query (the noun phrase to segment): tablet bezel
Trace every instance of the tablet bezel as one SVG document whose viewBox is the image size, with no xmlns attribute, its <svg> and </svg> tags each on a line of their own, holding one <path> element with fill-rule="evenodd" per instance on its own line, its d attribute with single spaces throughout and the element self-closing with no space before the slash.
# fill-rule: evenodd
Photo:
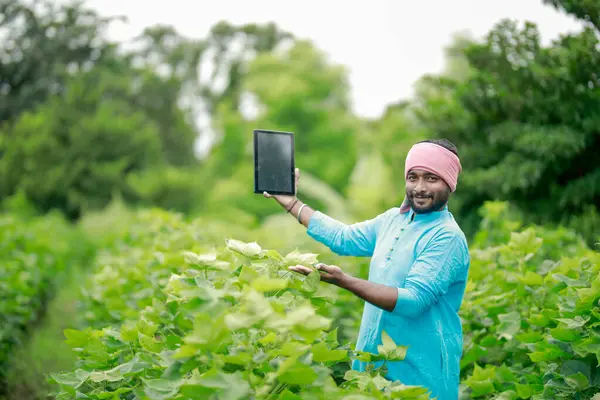
<svg viewBox="0 0 600 400">
<path fill-rule="evenodd" d="M 258 168 L 258 134 L 260 133 L 284 135 L 291 137 L 291 169 L 290 171 L 292 184 L 292 192 L 278 191 L 268 191 L 269 194 L 274 195 L 287 195 L 294 196 L 296 195 L 295 178 L 295 136 L 293 132 L 282 131 L 262 129 L 255 129 L 253 132 L 254 154 L 254 193 L 258 194 L 262 194 L 266 191 L 258 189 L 258 177 L 259 173 Z"/>
</svg>

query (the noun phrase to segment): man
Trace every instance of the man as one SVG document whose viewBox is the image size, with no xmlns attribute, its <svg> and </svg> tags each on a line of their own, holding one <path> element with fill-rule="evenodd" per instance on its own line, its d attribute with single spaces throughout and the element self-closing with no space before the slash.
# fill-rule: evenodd
<svg viewBox="0 0 600 400">
<path fill-rule="evenodd" d="M 265 195 L 274 198 L 309 229 L 307 234 L 340 255 L 371 257 L 368 281 L 347 275 L 338 266 L 319 264 L 322 280 L 350 291 L 365 301 L 356 349 L 376 353 L 383 329 L 399 345 L 408 346 L 406 358 L 402 361 L 388 363 L 388 379 L 425 387 L 431 391 L 431 396 L 443 400 L 458 400 L 460 361 L 462 354 L 462 325 L 458 314 L 464 294 L 470 262 L 466 238 L 447 207 L 449 197 L 456 189 L 458 176 L 462 169 L 455 146 L 447 140 L 432 140 L 417 143 L 410 149 L 405 162 L 406 197 L 401 207 L 394 207 L 372 219 L 350 225 L 344 224 L 318 211 L 313 210 L 294 197 Z M 299 273 L 308 274 L 312 271 L 303 265 L 289 268 Z M 355 370 L 363 371 L 366 363 L 355 361 L 352 366 Z"/>
</svg>

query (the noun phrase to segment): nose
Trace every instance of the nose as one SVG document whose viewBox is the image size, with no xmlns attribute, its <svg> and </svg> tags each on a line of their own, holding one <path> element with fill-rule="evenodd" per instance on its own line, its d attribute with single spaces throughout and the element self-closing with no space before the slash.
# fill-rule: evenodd
<svg viewBox="0 0 600 400">
<path fill-rule="evenodd" d="M 414 191 L 418 193 L 423 192 L 425 189 L 425 185 L 422 179 L 418 179 L 414 188 Z"/>
</svg>

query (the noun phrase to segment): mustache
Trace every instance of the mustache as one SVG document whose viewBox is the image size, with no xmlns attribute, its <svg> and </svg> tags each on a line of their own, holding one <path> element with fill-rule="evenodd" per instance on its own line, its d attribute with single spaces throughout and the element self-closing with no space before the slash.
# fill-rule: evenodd
<svg viewBox="0 0 600 400">
<path fill-rule="evenodd" d="M 412 198 L 433 198 L 433 195 L 429 194 L 421 193 L 412 193 L 408 195 Z"/>
</svg>

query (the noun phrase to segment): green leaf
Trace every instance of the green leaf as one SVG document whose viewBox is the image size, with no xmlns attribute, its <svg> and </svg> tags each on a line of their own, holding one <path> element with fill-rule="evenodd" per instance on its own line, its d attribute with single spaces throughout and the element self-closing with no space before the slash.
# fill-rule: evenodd
<svg viewBox="0 0 600 400">
<path fill-rule="evenodd" d="M 487 395 L 495 392 L 495 388 L 492 379 L 488 379 L 481 380 L 468 380 L 467 384 L 472 390 L 472 394 L 474 397 Z"/>
<path fill-rule="evenodd" d="M 575 329 L 583 327 L 590 319 L 590 317 L 583 317 L 578 315 L 574 318 L 557 318 L 556 320 L 564 324 L 565 324 L 568 329 Z"/>
<path fill-rule="evenodd" d="M 561 374 L 567 376 L 573 375 L 577 373 L 582 373 L 589 379 L 591 376 L 591 372 L 592 366 L 585 362 L 578 360 L 568 360 L 563 363 L 560 368 Z"/>
<path fill-rule="evenodd" d="M 179 388 L 183 381 L 177 380 L 176 381 L 161 379 L 142 379 L 144 386 L 144 392 L 150 400 L 162 400 L 169 399 L 175 397 L 179 390 Z"/>
<path fill-rule="evenodd" d="M 138 320 L 137 327 L 137 331 L 147 336 L 153 336 L 156 332 L 158 328 L 154 322 L 146 320 L 146 318 L 142 317 Z"/>
<path fill-rule="evenodd" d="M 173 359 L 183 359 L 195 356 L 198 352 L 198 348 L 196 346 L 190 345 L 183 345 L 172 355 Z"/>
<path fill-rule="evenodd" d="M 591 336 L 572 345 L 573 350 L 581 357 L 585 358 L 589 355 L 596 355 L 600 364 L 600 337 L 595 336 Z"/>
<path fill-rule="evenodd" d="M 140 344 L 141 347 L 146 350 L 153 353 L 158 353 L 163 349 L 163 345 L 152 337 L 146 335 L 140 332 L 138 332 L 138 340 Z"/>
<path fill-rule="evenodd" d="M 515 383 L 516 393 L 517 391 L 517 396 L 521 399 L 529 399 L 534 394 L 534 390 L 533 389 L 530 385 L 526 384 Z"/>
<path fill-rule="evenodd" d="M 80 331 L 72 329 L 65 329 L 63 332 L 66 338 L 67 338 L 66 343 L 73 348 L 83 348 L 87 345 L 89 336 L 89 332 Z"/>
<path fill-rule="evenodd" d="M 283 257 L 278 251 L 274 250 L 265 250 L 267 251 L 263 251 L 262 256 L 273 260 L 282 261 L 285 259 Z"/>
<path fill-rule="evenodd" d="M 284 390 L 284 391 L 280 393 L 278 399 L 281 400 L 302 400 L 302 397 L 293 393 L 287 389 Z"/>
<path fill-rule="evenodd" d="M 302 363 L 294 358 L 289 358 L 278 371 L 278 378 L 280 382 L 291 385 L 308 385 L 314 382 L 318 376 L 316 372 L 309 366 Z"/>
<path fill-rule="evenodd" d="M 121 338 L 121 339 L 126 342 L 133 342 L 137 340 L 138 338 L 137 334 L 138 330 L 136 324 L 132 323 L 126 323 L 121 326 L 120 332 Z"/>
<path fill-rule="evenodd" d="M 560 349 L 558 346 L 549 344 L 543 347 L 538 351 L 533 352 L 529 353 L 530 359 L 534 362 L 548 361 L 552 361 L 557 360 L 563 357 L 569 357 L 570 354 Z"/>
<path fill-rule="evenodd" d="M 253 259 L 257 259 L 260 254 L 262 250 L 260 246 L 256 242 L 246 243 L 238 240 L 232 239 L 226 239 L 226 246 L 233 251 Z"/>
<path fill-rule="evenodd" d="M 591 288 L 586 288 L 576 289 L 579 297 L 579 302 L 583 310 L 590 309 L 594 304 L 600 297 L 600 278 L 597 278 L 592 284 Z"/>
<path fill-rule="evenodd" d="M 408 347 L 404 346 L 398 346 L 386 332 L 382 330 L 382 344 L 378 345 L 378 351 L 380 355 L 391 361 L 396 361 L 403 360 L 406 356 L 406 354 Z"/>
<path fill-rule="evenodd" d="M 550 328 L 550 333 L 554 338 L 567 342 L 573 342 L 577 340 L 581 337 L 577 332 L 567 328 L 552 328 L 551 330 Z"/>
<path fill-rule="evenodd" d="M 274 278 L 270 278 L 263 276 L 261 276 L 252 281 L 251 286 L 253 289 L 259 292 L 268 292 L 277 291 L 285 289 L 288 285 L 288 281 L 285 279 Z"/>
<path fill-rule="evenodd" d="M 78 369 L 72 372 L 60 374 L 50 374 L 51 378 L 61 385 L 62 385 L 76 389 L 82 385 L 88 379 L 91 374 L 91 372 L 80 369 Z"/>
<path fill-rule="evenodd" d="M 488 350 L 474 343 L 471 348 L 467 350 L 462 358 L 460 363 L 462 368 L 473 363 L 478 361 L 484 357 L 488 354 Z"/>
<path fill-rule="evenodd" d="M 516 335 L 515 338 L 523 343 L 534 343 L 545 339 L 541 332 L 533 331 L 527 331 Z"/>
<path fill-rule="evenodd" d="M 515 373 L 506 365 L 502 365 L 496 369 L 496 374 L 499 382 L 507 383 L 511 383 L 517 381 L 517 377 Z"/>
<path fill-rule="evenodd" d="M 328 348 L 326 343 L 321 342 L 313 345 L 311 350 L 313 354 L 313 360 L 316 362 L 332 362 L 344 360 L 348 357 L 348 352 L 344 350 L 333 350 Z"/>
<path fill-rule="evenodd" d="M 415 399 L 415 400 L 428 398 L 429 389 L 421 386 L 412 386 L 401 384 L 389 384 L 389 381 L 386 390 L 387 392 L 392 393 L 392 398 L 411 399 Z"/>
<path fill-rule="evenodd" d="M 256 279 L 261 276 L 260 275 L 256 270 L 251 267 L 243 265 L 239 277 L 239 281 L 243 283 L 251 283 Z"/>
<path fill-rule="evenodd" d="M 544 282 L 543 277 L 540 275 L 531 271 L 527 271 L 524 276 L 520 277 L 519 280 L 526 285 L 533 286 L 538 286 L 543 284 Z"/>
<path fill-rule="evenodd" d="M 509 390 L 502 392 L 493 398 L 495 400 L 516 400 L 518 397 L 517 392 L 513 390 Z"/>
<path fill-rule="evenodd" d="M 283 261 L 286 266 L 301 265 L 311 267 L 315 264 L 318 263 L 317 254 L 309 253 L 299 253 L 297 249 L 288 254 L 284 257 Z"/>
<path fill-rule="evenodd" d="M 90 380 L 94 382 L 116 382 L 132 375 L 140 372 L 152 366 L 149 363 L 141 362 L 137 356 L 135 358 L 125 363 L 117 365 L 117 366 L 109 370 L 103 371 L 95 371 L 91 373 Z"/>
<path fill-rule="evenodd" d="M 520 315 L 517 311 L 513 311 L 506 314 L 501 314 L 497 316 L 500 322 L 497 328 L 497 332 L 499 333 L 499 338 L 504 338 L 510 340 L 520 331 L 521 325 L 521 319 Z"/>
<path fill-rule="evenodd" d="M 192 377 L 185 381 L 180 387 L 180 393 L 186 398 L 198 400 L 210 398 L 212 394 L 217 398 L 237 400 L 247 398 L 251 391 L 250 385 L 243 379 L 242 375 L 238 372 L 231 374 L 225 373 L 216 369 L 212 369 L 201 375 L 194 373 Z"/>
<path fill-rule="evenodd" d="M 585 280 L 579 280 L 570 278 L 562 274 L 556 273 L 558 274 L 553 274 L 552 277 L 558 281 L 561 282 L 565 283 L 566 287 L 583 287 L 587 286 Z"/>
<path fill-rule="evenodd" d="M 244 366 L 250 364 L 251 360 L 252 360 L 252 356 L 250 353 L 244 352 L 238 352 L 240 353 L 224 355 L 226 356 L 223 357 L 224 362 L 231 364 L 239 365 Z"/>
<path fill-rule="evenodd" d="M 580 372 L 576 373 L 576 374 L 564 377 L 566 383 L 571 387 L 577 391 L 582 391 L 588 388 L 590 384 L 588 377 L 587 377 Z"/>
<path fill-rule="evenodd" d="M 320 277 L 320 272 L 319 272 L 315 270 L 308 275 L 305 278 L 302 286 L 305 291 L 309 293 L 313 293 L 317 291 L 318 290 L 321 278 Z"/>
<path fill-rule="evenodd" d="M 275 332 L 269 332 L 268 334 L 259 340 L 259 344 L 260 343 L 265 346 L 271 344 L 276 343 L 277 339 L 277 334 L 276 336 Z"/>
</svg>

